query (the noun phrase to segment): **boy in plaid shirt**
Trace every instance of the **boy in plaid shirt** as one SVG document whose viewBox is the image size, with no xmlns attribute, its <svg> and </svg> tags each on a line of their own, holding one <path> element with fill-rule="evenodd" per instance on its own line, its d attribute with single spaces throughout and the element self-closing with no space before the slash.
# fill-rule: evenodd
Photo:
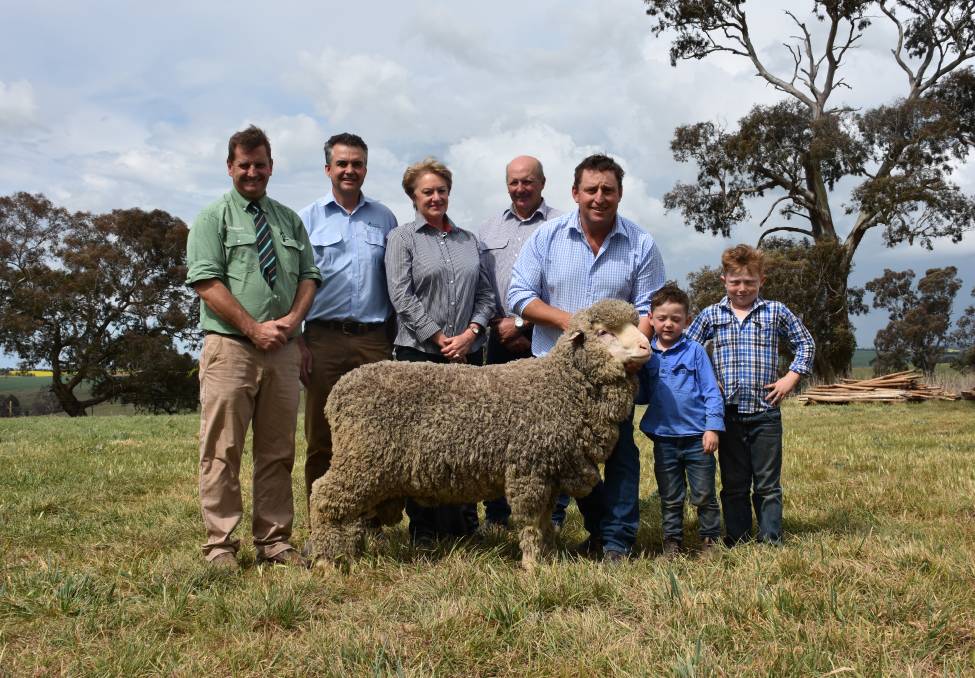
<svg viewBox="0 0 975 678">
<path fill-rule="evenodd" d="M 702 344 L 713 340 L 713 361 L 725 403 L 725 432 L 721 433 L 719 463 L 722 483 L 721 498 L 727 542 L 729 546 L 751 538 L 752 506 L 757 516 L 759 541 L 777 545 L 782 544 L 782 491 L 781 487 L 782 429 L 779 402 L 798 385 L 801 375 L 811 373 L 815 342 L 800 320 L 783 304 L 761 298 L 758 293 L 765 280 L 762 252 L 746 245 L 738 245 L 722 253 L 723 280 L 727 294 L 720 302 L 704 309 L 686 330 L 686 335 Z M 777 378 L 779 338 L 787 339 L 795 355 L 785 376 Z"/>
</svg>

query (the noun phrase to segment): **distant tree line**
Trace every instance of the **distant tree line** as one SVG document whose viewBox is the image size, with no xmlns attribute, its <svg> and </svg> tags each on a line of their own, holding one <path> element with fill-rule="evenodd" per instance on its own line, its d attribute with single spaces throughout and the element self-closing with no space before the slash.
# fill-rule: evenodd
<svg viewBox="0 0 975 678">
<path fill-rule="evenodd" d="M 0 198 L 0 348 L 19 357 L 21 370 L 47 365 L 52 370 L 51 392 L 61 409 L 71 416 L 83 416 L 88 407 L 109 401 L 131 404 L 141 411 L 173 413 L 197 408 L 196 360 L 180 347 L 192 348 L 196 343 L 194 299 L 184 285 L 187 225 L 162 210 L 118 209 L 105 214 L 73 213 L 54 205 L 46 197 L 22 192 Z"/>
</svg>

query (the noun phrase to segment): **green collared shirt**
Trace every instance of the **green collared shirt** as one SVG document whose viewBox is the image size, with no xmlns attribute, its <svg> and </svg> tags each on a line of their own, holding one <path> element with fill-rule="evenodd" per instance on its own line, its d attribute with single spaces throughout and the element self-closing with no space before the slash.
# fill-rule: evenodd
<svg viewBox="0 0 975 678">
<path fill-rule="evenodd" d="M 189 232 L 187 244 L 187 285 L 210 279 L 219 279 L 248 313 L 259 323 L 281 318 L 290 311 L 300 281 L 310 279 L 320 285 L 322 277 L 314 262 L 312 249 L 305 229 L 298 215 L 292 210 L 265 195 L 258 202 L 265 214 L 271 231 L 277 266 L 277 279 L 272 290 L 260 272 L 254 217 L 245 210 L 250 202 L 234 189 L 201 211 Z M 202 330 L 241 335 L 240 329 L 220 319 L 205 303 L 200 303 Z"/>
</svg>

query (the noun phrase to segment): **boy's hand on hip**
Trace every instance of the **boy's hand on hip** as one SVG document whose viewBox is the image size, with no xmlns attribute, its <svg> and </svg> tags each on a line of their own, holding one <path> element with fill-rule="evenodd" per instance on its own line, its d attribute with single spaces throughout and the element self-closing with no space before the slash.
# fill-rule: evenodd
<svg viewBox="0 0 975 678">
<path fill-rule="evenodd" d="M 703 436 L 702 441 L 703 449 L 706 454 L 713 454 L 718 452 L 719 444 L 719 437 L 717 432 L 713 431 L 706 431 Z"/>
<path fill-rule="evenodd" d="M 795 387 L 800 379 L 800 375 L 790 370 L 787 374 L 775 382 L 764 386 L 769 392 L 765 397 L 765 401 L 774 406 L 779 404 Z"/>
</svg>

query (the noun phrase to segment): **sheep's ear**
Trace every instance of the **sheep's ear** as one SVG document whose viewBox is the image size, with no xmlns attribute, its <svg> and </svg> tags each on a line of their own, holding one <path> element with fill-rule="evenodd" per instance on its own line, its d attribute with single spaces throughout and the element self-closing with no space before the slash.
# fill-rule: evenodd
<svg viewBox="0 0 975 678">
<path fill-rule="evenodd" d="M 581 330 L 576 330 L 569 336 L 569 340 L 573 345 L 578 346 L 584 343 L 585 339 L 585 333 Z"/>
</svg>

